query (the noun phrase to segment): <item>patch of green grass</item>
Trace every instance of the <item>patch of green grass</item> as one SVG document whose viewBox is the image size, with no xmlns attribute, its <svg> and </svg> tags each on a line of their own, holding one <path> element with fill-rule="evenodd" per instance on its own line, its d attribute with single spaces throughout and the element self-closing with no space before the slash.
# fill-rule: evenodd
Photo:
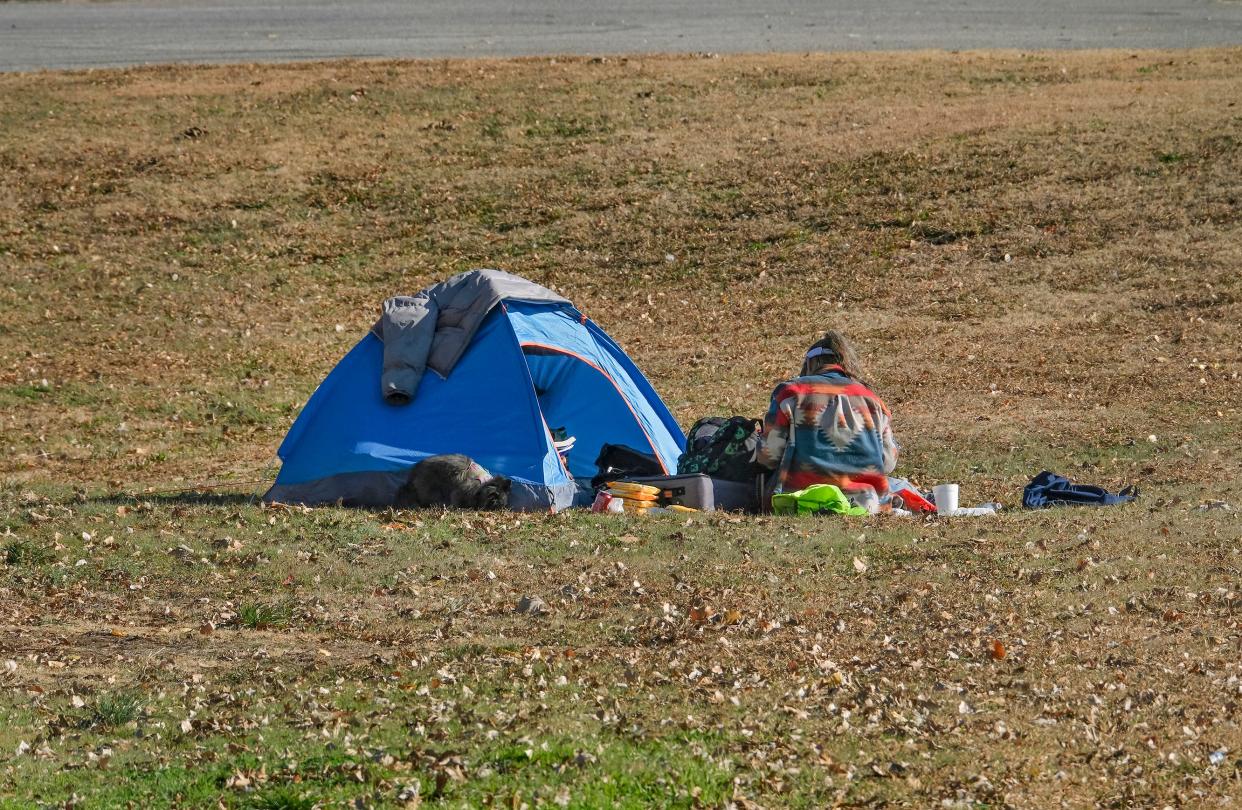
<svg viewBox="0 0 1242 810">
<path fill-rule="evenodd" d="M 16 406 L 31 402 L 42 402 L 65 406 L 80 406 L 99 405 L 105 398 L 107 393 L 90 387 L 75 384 L 57 385 L 32 384 L 0 387 L 0 404 L 10 403 Z"/>
<path fill-rule="evenodd" d="M 317 801 L 304 789 L 300 789 L 290 786 L 277 786 L 264 789 L 255 796 L 245 801 L 241 806 L 247 810 L 314 810 L 319 806 Z"/>
<path fill-rule="evenodd" d="M 245 234 L 243 230 L 233 225 L 233 219 L 211 221 L 211 219 L 200 224 L 198 228 L 187 231 L 184 238 L 187 244 L 192 246 L 213 249 L 235 244 L 244 240 Z"/>
<path fill-rule="evenodd" d="M 45 581 L 48 586 L 55 588 L 65 588 L 82 578 L 74 568 L 65 566 L 53 566 L 44 572 Z"/>
<path fill-rule="evenodd" d="M 108 770 L 77 768 L 65 771 L 37 761 L 20 762 L 23 779 L 17 786 L 5 785 L 9 798 L 0 798 L 0 808 L 17 810 L 40 806 L 61 806 L 77 795 L 83 807 L 216 807 L 223 796 L 222 788 L 230 773 L 224 769 L 234 763 L 191 766 L 178 762 L 167 765 L 132 759 L 121 754 L 119 762 L 112 762 Z M 109 777 L 114 768 L 123 778 Z"/>
<path fill-rule="evenodd" d="M 114 729 L 133 721 L 139 717 L 143 708 L 143 701 L 140 695 L 127 692 L 102 693 L 88 706 L 89 711 L 84 721 L 84 727 L 95 728 Z"/>
<path fill-rule="evenodd" d="M 47 386 L 37 385 L 18 385 L 0 389 L 0 394 L 6 394 L 12 397 L 23 399 L 37 400 L 47 396 L 51 393 L 51 388 Z"/>
<path fill-rule="evenodd" d="M 29 540 L 19 539 L 9 541 L 4 547 L 4 562 L 11 566 L 34 566 L 43 565 L 55 559 L 52 551 L 44 546 Z"/>
<path fill-rule="evenodd" d="M 454 788 L 446 798 L 465 801 L 473 806 L 487 795 L 560 796 L 560 801 L 571 808 L 709 807 L 722 805 L 732 793 L 732 774 L 710 755 L 710 748 L 674 738 L 662 738 L 645 741 L 616 740 L 597 748 L 563 740 L 504 745 L 486 754 L 476 773 L 479 777 Z"/>
<path fill-rule="evenodd" d="M 532 139 L 542 139 L 555 138 L 568 139 L 607 134 L 613 131 L 613 126 L 606 116 L 595 117 L 577 116 L 558 116 L 554 115 L 535 119 L 524 131 L 525 136 Z"/>
<path fill-rule="evenodd" d="M 241 605 L 238 611 L 238 617 L 241 624 L 249 629 L 260 629 L 279 628 L 287 626 L 292 614 L 292 608 L 288 603 L 280 602 L 248 602 Z"/>
<path fill-rule="evenodd" d="M 199 766 L 192 766 L 177 748 L 163 747 L 173 762 L 160 765 L 118 750 L 108 772 L 97 769 L 61 769 L 48 762 L 29 758 L 18 761 L 21 784 L 0 807 L 26 807 L 31 800 L 62 802 L 75 793 L 89 806 L 111 807 L 129 804 L 213 806 L 218 799 L 239 810 L 302 810 L 306 808 L 348 806 L 361 799 L 370 807 L 400 807 L 415 794 L 431 806 L 478 807 L 518 795 L 531 805 L 555 801 L 572 808 L 720 807 L 732 793 L 732 772 L 722 752 L 734 741 L 726 738 L 699 739 L 676 735 L 642 740 L 591 735 L 581 740 L 542 736 L 484 746 L 461 756 L 418 745 L 408 755 L 410 731 L 398 723 L 371 730 L 367 749 L 349 753 L 332 741 L 301 739 L 280 722 L 259 736 L 206 738 L 197 748 L 210 754 Z M 248 787 L 227 786 L 238 773 L 253 781 Z M 112 769 L 127 774 L 125 779 L 109 778 Z M 459 736 L 463 730 L 452 724 L 444 730 Z M 266 782 L 253 778 L 264 769 Z"/>
<path fill-rule="evenodd" d="M 481 128 L 482 134 L 486 137 L 496 140 L 500 140 L 504 138 L 505 132 L 505 122 L 497 116 L 489 116 L 482 121 Z"/>
<path fill-rule="evenodd" d="M 465 660 L 487 656 L 498 656 L 511 655 L 518 651 L 518 646 L 511 643 L 492 643 L 468 642 L 450 646 L 445 649 L 445 656 L 450 659 L 457 660 Z"/>
</svg>

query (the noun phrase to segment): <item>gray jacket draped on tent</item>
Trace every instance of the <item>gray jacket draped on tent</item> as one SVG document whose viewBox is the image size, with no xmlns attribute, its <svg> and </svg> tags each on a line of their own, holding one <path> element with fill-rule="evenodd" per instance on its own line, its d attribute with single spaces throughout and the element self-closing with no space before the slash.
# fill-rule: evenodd
<svg viewBox="0 0 1242 810">
<path fill-rule="evenodd" d="M 500 270 L 486 269 L 460 273 L 413 296 L 395 296 L 383 302 L 381 317 L 371 329 L 383 343 L 382 394 L 387 402 L 394 405 L 405 405 L 414 398 L 423 375 L 428 368 L 443 377 L 448 376 L 489 312 L 504 299 L 569 303 L 567 299 L 525 279 Z"/>
</svg>

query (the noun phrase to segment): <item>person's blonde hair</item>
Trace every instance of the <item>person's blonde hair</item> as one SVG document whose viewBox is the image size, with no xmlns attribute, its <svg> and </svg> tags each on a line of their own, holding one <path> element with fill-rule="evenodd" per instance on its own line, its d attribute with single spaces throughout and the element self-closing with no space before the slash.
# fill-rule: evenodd
<svg viewBox="0 0 1242 810">
<path fill-rule="evenodd" d="M 828 330 L 822 337 L 808 348 L 807 354 L 816 349 L 821 349 L 826 353 L 813 357 L 804 359 L 801 374 L 806 375 L 815 373 L 825 366 L 834 365 L 840 366 L 847 375 L 855 380 L 862 381 L 863 369 L 855 351 L 843 334 L 835 330 Z"/>
</svg>

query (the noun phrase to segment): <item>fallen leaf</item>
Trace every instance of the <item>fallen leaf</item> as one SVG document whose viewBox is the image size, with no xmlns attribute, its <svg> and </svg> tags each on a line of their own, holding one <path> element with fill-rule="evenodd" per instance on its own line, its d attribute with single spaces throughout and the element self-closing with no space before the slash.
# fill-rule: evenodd
<svg viewBox="0 0 1242 810">
<path fill-rule="evenodd" d="M 1007 651 L 1005 647 L 1001 641 L 994 639 L 991 644 L 989 653 L 991 658 L 994 660 L 1001 660 L 1006 657 Z"/>
<path fill-rule="evenodd" d="M 547 605 L 539 596 L 523 596 L 516 605 L 515 612 L 528 615 L 541 615 L 547 612 Z"/>
<path fill-rule="evenodd" d="M 420 780 L 415 779 L 412 784 L 408 785 L 402 787 L 398 794 L 397 799 L 406 810 L 413 810 L 421 806 L 421 785 Z"/>
<path fill-rule="evenodd" d="M 853 557 L 853 568 L 859 573 L 865 573 L 868 569 L 868 563 L 857 557 Z"/>
</svg>

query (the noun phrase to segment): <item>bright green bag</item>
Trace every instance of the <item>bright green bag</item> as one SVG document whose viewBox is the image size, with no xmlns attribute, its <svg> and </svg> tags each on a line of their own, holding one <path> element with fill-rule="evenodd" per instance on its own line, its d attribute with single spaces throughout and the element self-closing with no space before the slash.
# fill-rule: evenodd
<svg viewBox="0 0 1242 810">
<path fill-rule="evenodd" d="M 809 515 L 831 513 L 858 516 L 864 516 L 870 514 L 866 508 L 852 505 L 838 486 L 827 484 L 817 484 L 795 492 L 773 494 L 771 498 L 773 512 L 778 515 Z"/>
</svg>

